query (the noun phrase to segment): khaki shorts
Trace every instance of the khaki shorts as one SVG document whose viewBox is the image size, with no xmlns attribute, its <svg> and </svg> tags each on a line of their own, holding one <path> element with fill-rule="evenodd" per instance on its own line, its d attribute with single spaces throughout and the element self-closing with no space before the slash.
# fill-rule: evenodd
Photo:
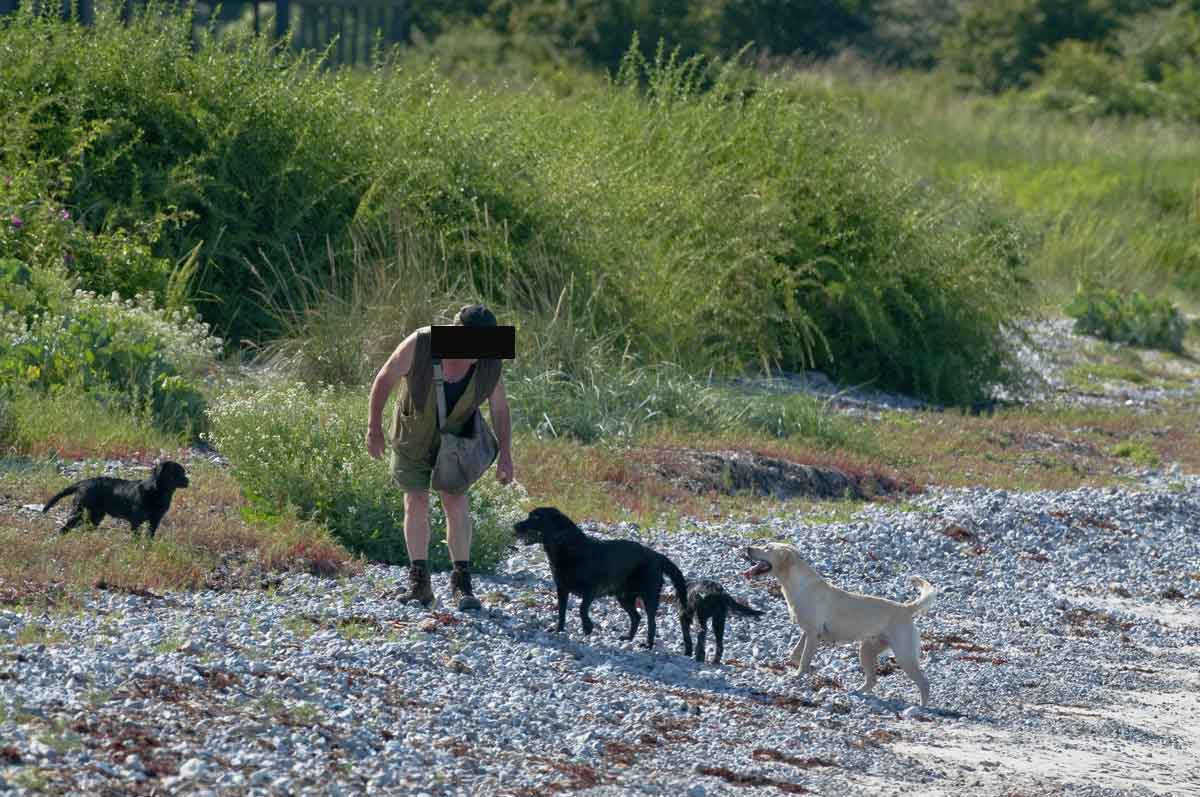
<svg viewBox="0 0 1200 797">
<path fill-rule="evenodd" d="M 436 461 L 438 447 L 436 443 L 431 453 L 425 459 L 393 447 L 391 455 L 391 471 L 393 482 L 404 492 L 430 491 L 433 468 Z M 457 495 L 465 494 L 467 489 L 457 493 L 449 491 L 440 491 L 448 494 Z"/>
</svg>

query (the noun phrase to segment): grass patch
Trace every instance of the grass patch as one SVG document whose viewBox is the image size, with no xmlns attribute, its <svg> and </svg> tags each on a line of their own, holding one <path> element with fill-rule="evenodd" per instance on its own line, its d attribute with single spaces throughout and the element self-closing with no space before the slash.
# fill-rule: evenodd
<svg viewBox="0 0 1200 797">
<path fill-rule="evenodd" d="M 0 598 L 55 602 L 98 585 L 122 591 L 153 591 L 215 587 L 257 587 L 273 574 L 298 571 L 324 575 L 336 575 L 357 572 L 361 565 L 320 527 L 285 516 L 270 522 L 251 522 L 241 517 L 246 505 L 229 473 L 205 464 L 190 464 L 191 487 L 178 491 L 155 540 L 133 539 L 126 524 L 108 518 L 95 530 L 77 530 L 62 536 L 55 531 L 62 518 L 11 514 L 6 506 L 0 506 Z M 33 471 L 32 475 L 6 480 L 6 488 L 17 503 L 39 503 L 45 496 L 45 471 Z"/>
<path fill-rule="evenodd" d="M 319 630 L 321 625 L 307 617 L 299 615 L 290 615 L 281 622 L 284 629 L 302 639 L 306 639 Z"/>
<path fill-rule="evenodd" d="M 48 627 L 40 623 L 29 623 L 24 625 L 15 637 L 14 642 L 19 645 L 56 645 L 66 640 L 66 635 L 59 631 Z"/>
<path fill-rule="evenodd" d="M 8 439 L 2 441 L 12 450 L 37 457 L 54 456 L 64 459 L 76 459 L 100 455 L 123 458 L 142 455 L 149 452 L 175 450 L 178 446 L 178 438 L 160 430 L 146 418 L 121 407 L 104 403 L 95 396 L 71 391 L 60 391 L 43 394 L 28 389 L 14 391 L 8 400 L 0 399 L 9 422 Z"/>
<path fill-rule="evenodd" d="M 1119 364 L 1109 363 L 1089 363 L 1070 367 L 1064 375 L 1068 383 L 1086 390 L 1094 387 L 1096 382 L 1122 381 L 1140 385 L 1149 383 L 1151 379 L 1146 373 L 1139 369 Z"/>
<path fill-rule="evenodd" d="M 345 639 L 350 640 L 360 640 L 371 639 L 377 636 L 381 632 L 377 624 L 356 620 L 350 620 L 339 624 L 338 629 L 338 634 Z"/>
<path fill-rule="evenodd" d="M 795 500 L 785 502 L 750 495 L 694 494 L 637 465 L 654 462 L 657 452 L 679 446 L 712 450 L 745 450 L 804 464 L 836 466 L 850 472 L 877 473 L 910 485 L 982 486 L 995 489 L 1032 490 L 1122 485 L 1126 478 L 1119 473 L 1141 447 L 1144 461 L 1178 462 L 1185 472 L 1200 473 L 1200 437 L 1190 405 L 1177 405 L 1135 415 L 1114 409 L 1001 409 L 993 417 L 940 413 L 887 413 L 870 427 L 875 444 L 867 454 L 824 449 L 802 439 L 776 439 L 768 436 L 691 434 L 663 431 L 617 446 L 586 446 L 571 440 L 518 436 L 513 445 L 517 472 L 527 488 L 531 505 L 556 505 L 573 518 L 605 522 L 628 521 L 669 528 L 684 528 L 689 518 L 735 519 L 742 522 L 760 522 L 779 512 L 798 513 L 814 522 L 844 522 L 863 505 L 859 502 Z M 911 510 L 911 501 L 900 494 L 897 505 Z M 1128 450 L 1121 444 L 1137 440 L 1139 446 Z"/>
<path fill-rule="evenodd" d="M 168 637 L 155 644 L 152 649 L 155 653 L 162 654 L 170 654 L 178 651 L 179 647 L 183 644 L 183 640 L 177 637 Z"/>
<path fill-rule="evenodd" d="M 1122 484 L 1124 477 L 1113 470 L 1138 456 L 1144 463 L 1176 462 L 1187 472 L 1200 472 L 1200 431 L 1190 419 L 1195 409 L 1183 403 L 1149 412 L 1132 414 L 1115 409 L 1024 409 L 999 411 L 991 418 L 947 414 L 917 414 L 900 417 L 886 416 L 875 428 L 882 460 L 919 483 L 958 486 L 976 485 L 1000 489 L 1071 489 L 1081 486 L 1105 486 Z"/>
<path fill-rule="evenodd" d="M 57 734 L 39 734 L 36 739 L 61 754 L 65 754 L 81 750 L 84 746 L 82 738 L 77 734 L 71 731 L 67 731 Z"/>
<path fill-rule="evenodd" d="M 1125 440 L 1111 447 L 1109 451 L 1114 456 L 1122 459 L 1126 459 L 1138 466 L 1149 468 L 1156 468 L 1161 462 L 1159 456 L 1152 448 L 1142 441 L 1134 440 Z"/>
<path fill-rule="evenodd" d="M 842 502 L 829 502 L 814 505 L 810 510 L 802 515 L 802 519 L 806 524 L 815 525 L 842 524 L 850 522 L 867 504 L 867 502 L 855 501 L 844 501 Z"/>
<path fill-rule="evenodd" d="M 28 769 L 23 769 L 12 776 L 12 781 L 17 787 L 25 789 L 35 793 L 42 793 L 47 789 L 50 783 L 50 773 L 42 770 Z"/>
<path fill-rule="evenodd" d="M 741 450 L 808 465 L 835 467 L 850 473 L 877 474 L 903 482 L 908 481 L 901 472 L 885 463 L 882 457 L 832 449 L 802 438 L 780 439 L 772 435 L 735 433 L 713 434 L 690 433 L 676 429 L 663 429 L 645 434 L 622 445 L 585 445 L 569 439 L 544 439 L 525 433 L 515 437 L 513 445 L 516 471 L 529 493 L 528 505 L 555 505 L 574 518 L 605 522 L 628 521 L 671 528 L 684 527 L 688 518 L 737 518 L 749 521 L 761 520 L 777 509 L 806 510 L 810 507 L 829 507 L 829 512 L 845 512 L 845 502 L 781 501 L 745 494 L 728 495 L 722 492 L 698 494 L 659 476 L 653 468 L 675 449 Z"/>
</svg>

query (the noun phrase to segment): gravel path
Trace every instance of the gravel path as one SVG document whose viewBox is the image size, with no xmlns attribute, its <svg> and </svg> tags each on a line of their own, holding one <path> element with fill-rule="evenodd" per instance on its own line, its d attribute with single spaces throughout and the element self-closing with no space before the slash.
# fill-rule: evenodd
<svg viewBox="0 0 1200 797">
<path fill-rule="evenodd" d="M 555 617 L 552 583 L 540 549 L 515 549 L 495 575 L 475 577 L 485 611 L 467 614 L 398 605 L 406 572 L 381 565 L 340 581 L 293 574 L 271 590 L 129 595 L 96 590 L 79 613 L 49 615 L 21 607 L 0 608 L 0 793 L 290 795 L 294 794 L 581 795 L 927 794 L 1020 795 L 1200 794 L 1200 479 L 1175 470 L 1144 474 L 1139 487 L 1027 493 L 979 489 L 932 489 L 903 505 L 869 505 L 848 522 L 818 526 L 791 512 L 756 526 L 698 521 L 682 531 L 588 526 L 597 535 L 639 538 L 671 556 L 689 578 L 712 577 L 768 613 L 759 620 L 731 617 L 724 666 L 701 665 L 684 658 L 671 590 L 659 616 L 659 641 L 653 653 L 618 639 L 628 620 L 610 598 L 593 607 L 598 632 L 585 639 L 573 610 L 563 636 L 546 632 Z M 920 573 L 941 590 L 932 613 L 919 621 L 933 693 L 929 709 L 915 707 L 916 688 L 885 658 L 876 697 L 853 692 L 862 677 L 853 645 L 824 648 L 809 679 L 785 663 L 797 637 L 774 579 L 742 580 L 739 547 L 763 538 L 792 541 L 834 584 L 903 601 L 914 596 L 906 576 Z M 1114 356 L 1111 347 L 1072 334 L 1069 321 L 1048 321 L 1032 328 L 1037 347 L 1022 355 L 1044 378 L 1034 401 L 1147 409 L 1165 400 L 1200 396 L 1200 363 L 1143 352 L 1138 355 L 1161 379 L 1080 386 L 1066 374 L 1075 365 Z M 815 392 L 845 412 L 874 415 L 885 409 L 934 409 L 906 397 L 838 388 L 812 372 L 748 387 Z M 448 601 L 447 574 L 437 574 L 434 588 Z"/>
<path fill-rule="evenodd" d="M 131 595 L 97 591 L 79 614 L 45 616 L 26 610 L 0 610 L 0 791 L 87 794 L 629 794 L 704 795 L 731 794 L 1200 794 L 1200 541 L 1200 479 L 1184 476 L 1169 486 L 1021 494 L 979 489 L 930 491 L 902 507 L 869 506 L 848 523 L 810 526 L 796 515 L 781 515 L 762 526 L 708 523 L 669 535 L 623 526 L 592 532 L 643 539 L 672 557 L 688 577 L 716 576 L 735 594 L 768 611 L 762 619 L 731 618 L 724 666 L 700 665 L 683 657 L 673 604 L 663 606 L 655 652 L 618 640 L 628 620 L 610 598 L 597 602 L 594 638 L 583 638 L 574 612 L 563 636 L 543 631 L 553 620 L 553 588 L 540 549 L 515 549 L 496 575 L 476 578 L 483 613 L 432 612 L 396 604 L 405 572 L 380 565 L 342 581 L 290 575 L 276 590 Z M 912 598 L 907 575 L 921 573 L 942 590 L 930 616 L 919 620 L 932 687 L 931 709 L 915 709 L 916 690 L 901 672 L 882 677 L 874 699 L 850 691 L 862 680 L 854 647 L 823 649 L 808 680 L 783 665 L 797 634 L 773 579 L 742 580 L 738 547 L 763 536 L 793 541 L 838 585 L 898 599 Z M 436 575 L 435 589 L 448 600 L 446 574 Z"/>
</svg>

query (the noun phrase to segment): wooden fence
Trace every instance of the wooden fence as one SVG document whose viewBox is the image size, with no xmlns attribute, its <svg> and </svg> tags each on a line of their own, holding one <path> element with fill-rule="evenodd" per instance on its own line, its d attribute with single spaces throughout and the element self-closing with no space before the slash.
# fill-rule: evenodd
<svg viewBox="0 0 1200 797">
<path fill-rule="evenodd" d="M 329 56 L 337 64 L 355 64 L 369 61 L 373 47 L 378 43 L 384 46 L 406 42 L 409 36 L 405 4 L 394 0 L 277 0 L 274 36 L 283 37 L 289 24 L 294 28 L 294 46 L 306 49 L 322 50 L 337 38 Z"/>
<path fill-rule="evenodd" d="M 247 15 L 255 33 L 268 33 L 277 38 L 284 38 L 290 25 L 293 31 L 293 47 L 323 51 L 332 44 L 329 61 L 336 64 L 360 64 L 369 62 L 374 48 L 407 42 L 410 33 L 404 0 L 276 0 L 270 3 L 259 0 L 224 0 L 222 22 L 228 22 Z M 74 12 L 83 24 L 90 24 L 94 18 L 94 0 L 32 0 L 35 6 L 60 7 L 62 16 L 68 19 Z M 22 0 L 0 0 L 0 16 L 16 10 Z M 126 17 L 134 3 L 144 4 L 144 0 L 125 0 L 123 7 Z"/>
</svg>

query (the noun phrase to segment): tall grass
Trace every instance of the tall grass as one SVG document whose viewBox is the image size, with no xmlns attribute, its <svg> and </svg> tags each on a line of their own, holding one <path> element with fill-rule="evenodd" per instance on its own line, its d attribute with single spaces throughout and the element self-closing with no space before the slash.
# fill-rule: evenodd
<svg viewBox="0 0 1200 797">
<path fill-rule="evenodd" d="M 0 448 L 38 455 L 53 453 L 64 459 L 98 453 L 113 456 L 142 452 L 172 450 L 178 446 L 178 437 L 161 431 L 154 423 L 152 411 L 147 407 L 140 412 L 128 409 L 118 401 L 104 401 L 101 396 L 70 390 L 41 393 L 29 388 L 14 388 L 0 399 Z"/>
<path fill-rule="evenodd" d="M 939 76 L 873 74 L 859 80 L 827 71 L 813 71 L 801 78 L 841 96 L 852 92 L 883 134 L 906 141 L 895 155 L 908 168 L 949 184 L 967 184 L 1022 213 L 1038 236 L 1030 258 L 1030 273 L 1045 300 L 1061 305 L 1070 299 L 1079 283 L 1166 294 L 1192 308 L 1200 307 L 1200 186 L 1194 166 L 1200 156 L 1200 143 L 1195 126 L 1148 121 L 1083 121 L 1040 109 L 1019 94 L 999 99 L 958 96 Z"/>
<path fill-rule="evenodd" d="M 492 304 L 501 322 L 517 326 L 517 357 L 505 367 L 505 382 L 517 429 L 544 438 L 564 437 L 583 442 L 625 443 L 661 427 L 681 426 L 700 432 L 759 432 L 781 437 L 804 437 L 824 447 L 870 448 L 869 437 L 862 428 L 837 417 L 815 399 L 801 396 L 751 398 L 723 386 L 723 381 L 694 375 L 674 362 L 647 362 L 618 345 L 616 330 L 596 330 L 590 309 L 595 295 L 583 296 L 559 271 L 556 263 L 544 255 L 531 258 L 523 276 L 506 273 L 502 302 Z M 264 361 L 315 388 L 325 385 L 347 386 L 366 396 L 366 385 L 397 343 L 420 324 L 447 323 L 460 305 L 483 295 L 487 281 L 498 278 L 486 268 L 449 269 L 439 248 L 428 240 L 408 235 L 394 252 L 383 251 L 378 230 L 358 236 L 352 257 L 324 287 L 313 284 L 295 270 L 262 279 L 265 284 L 289 284 L 288 299 L 272 309 L 285 323 L 285 334 L 263 350 Z"/>
<path fill-rule="evenodd" d="M 13 109 L 11 158 L 30 154 L 70 165 L 70 201 L 99 227 L 166 213 L 176 223 L 154 244 L 176 259 L 203 244 L 194 288 L 207 316 L 234 335 L 260 340 L 281 331 L 280 317 L 270 309 L 295 303 L 288 281 L 262 274 L 296 272 L 316 291 L 327 289 L 334 269 L 351 263 L 354 227 L 380 224 L 401 243 L 412 235 L 432 241 L 451 275 L 475 269 L 482 296 L 493 303 L 517 305 L 527 292 L 543 293 L 539 260 L 576 289 L 567 298 L 587 334 L 607 335 L 648 362 L 671 361 L 692 372 L 732 373 L 755 367 L 821 367 L 840 377 L 963 403 L 1012 376 L 1002 328 L 1021 301 L 1020 243 L 1005 219 L 966 195 L 934 192 L 895 167 L 893 152 L 842 103 L 782 80 L 764 80 L 748 88 L 744 73 L 666 56 L 645 62 L 634 46 L 614 82 L 562 99 L 537 89 L 461 89 L 428 71 L 382 63 L 368 74 L 330 72 L 252 40 L 203 41 L 194 52 L 187 25 L 150 15 L 125 28 L 105 18 L 91 31 L 24 16 L 0 30 L 0 103 Z"/>
</svg>

